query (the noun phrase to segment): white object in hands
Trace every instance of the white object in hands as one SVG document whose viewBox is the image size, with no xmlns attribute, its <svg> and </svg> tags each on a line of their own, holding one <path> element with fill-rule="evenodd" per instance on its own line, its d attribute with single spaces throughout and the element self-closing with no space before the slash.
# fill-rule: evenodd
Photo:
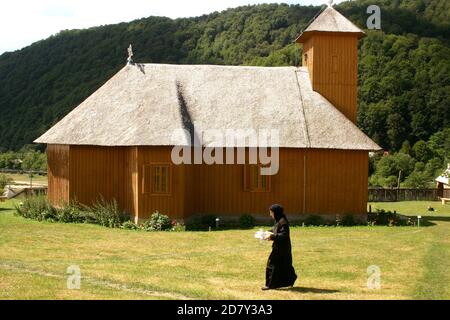
<svg viewBox="0 0 450 320">
<path fill-rule="evenodd" d="M 255 233 L 255 238 L 259 239 L 260 240 L 267 240 L 270 236 L 272 233 L 268 231 L 265 231 L 261 229 Z"/>
</svg>

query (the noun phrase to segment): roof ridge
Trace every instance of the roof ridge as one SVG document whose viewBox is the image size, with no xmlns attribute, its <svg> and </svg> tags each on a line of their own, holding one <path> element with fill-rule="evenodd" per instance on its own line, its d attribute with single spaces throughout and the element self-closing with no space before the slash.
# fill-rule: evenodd
<svg viewBox="0 0 450 320">
<path fill-rule="evenodd" d="M 157 66 L 180 67 L 200 67 L 205 68 L 209 67 L 226 68 L 236 68 L 259 69 L 293 69 L 297 68 L 294 66 L 261 66 L 239 65 L 232 65 L 198 64 L 185 64 L 163 63 L 153 63 L 149 62 L 151 63 L 135 63 L 135 65 L 128 65 L 123 68 L 130 67 L 134 67 L 139 64 L 139 65 L 144 66 Z"/>
<path fill-rule="evenodd" d="M 308 127 L 306 118 L 305 109 L 305 100 L 303 99 L 303 95 L 301 89 L 300 82 L 299 84 L 298 71 L 300 70 L 295 70 L 296 83 L 298 88 L 301 101 L 302 105 L 301 112 L 302 110 L 303 121 L 302 126 L 304 135 L 306 139 L 307 144 L 306 148 L 311 148 L 311 144 L 310 140 Z"/>
<path fill-rule="evenodd" d="M 338 24 L 338 21 L 337 21 L 335 16 L 331 16 L 331 17 L 337 27 Z M 342 15 L 338 12 L 340 11 L 338 11 L 331 7 L 331 8 L 339 14 Z"/>
<path fill-rule="evenodd" d="M 333 8 L 338 14 L 344 18 L 352 25 L 356 28 L 360 30 L 360 31 L 364 33 L 364 31 L 352 21 L 345 16 L 339 11 L 337 9 Z"/>
<path fill-rule="evenodd" d="M 327 7 L 326 5 L 322 5 L 320 9 L 315 15 L 314 17 L 310 19 L 303 29 L 301 30 L 299 34 L 297 34 L 296 39 L 300 37 L 300 36 L 316 19 Z"/>
</svg>

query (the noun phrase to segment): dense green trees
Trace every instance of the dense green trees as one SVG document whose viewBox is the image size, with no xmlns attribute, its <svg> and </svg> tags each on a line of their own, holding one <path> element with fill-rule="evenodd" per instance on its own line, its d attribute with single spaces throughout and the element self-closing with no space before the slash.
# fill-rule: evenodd
<svg viewBox="0 0 450 320">
<path fill-rule="evenodd" d="M 438 176 L 443 173 L 445 167 L 450 160 L 450 128 L 447 128 L 432 135 L 428 141 L 419 140 L 411 149 L 408 142 L 405 142 L 399 152 L 386 155 L 376 155 L 371 158 L 371 175 L 369 183 L 373 186 L 391 187 L 395 187 L 399 186 L 411 188 L 417 188 L 434 187 L 434 179 Z"/>
<path fill-rule="evenodd" d="M 47 167 L 47 158 L 45 153 L 43 153 L 36 151 L 25 153 L 22 162 L 21 168 L 26 171 L 46 171 Z"/>
<path fill-rule="evenodd" d="M 359 106 L 358 123 L 363 130 L 384 148 L 393 151 L 398 151 L 406 140 L 413 144 L 420 140 L 428 139 L 432 134 L 444 128 L 450 127 L 450 48 L 436 39 L 421 39 L 414 35 L 401 36 L 393 35 L 385 35 L 380 32 L 369 32 L 368 36 L 361 45 L 359 71 Z"/>
<path fill-rule="evenodd" d="M 0 153 L 0 169 L 5 169 L 25 171 L 47 171 L 47 158 L 46 153 L 36 151 L 34 147 L 26 146 L 17 152 L 13 152 L 11 151 L 3 153 Z"/>
<path fill-rule="evenodd" d="M 146 62 L 218 64 L 273 66 L 286 65 L 298 65 L 300 61 L 300 48 L 292 42 L 296 36 L 319 11 L 319 7 L 277 4 L 266 4 L 255 6 L 245 6 L 195 18 L 173 20 L 160 17 L 151 17 L 130 22 L 81 30 L 63 31 L 54 36 L 16 52 L 2 54 L 0 60 L 0 150 L 17 150 L 44 132 L 93 92 L 124 65 L 128 43 L 133 43 L 135 50 L 135 60 Z M 416 141 L 429 138 L 432 134 L 449 125 L 450 83 L 450 59 L 448 25 L 449 2 L 444 0 L 398 1 L 370 1 L 361 0 L 342 4 L 337 8 L 361 27 L 365 26 L 367 4 L 379 3 L 382 7 L 382 32 L 368 32 L 368 36 L 361 42 L 360 59 L 359 126 L 384 148 L 397 151 L 406 139 L 413 145 Z M 422 36 L 432 36 L 437 38 L 426 38 Z"/>
</svg>

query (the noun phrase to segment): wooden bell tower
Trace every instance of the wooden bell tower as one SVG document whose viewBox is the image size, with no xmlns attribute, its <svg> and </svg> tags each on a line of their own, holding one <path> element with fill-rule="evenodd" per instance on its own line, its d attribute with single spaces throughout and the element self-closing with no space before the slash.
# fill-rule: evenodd
<svg viewBox="0 0 450 320">
<path fill-rule="evenodd" d="M 295 41 L 303 45 L 302 65 L 308 68 L 313 90 L 319 93 L 326 98 L 341 112 L 354 123 L 356 123 L 357 113 L 357 83 L 358 61 L 358 40 L 366 34 L 332 7 L 331 2 L 326 9 L 306 28 Z"/>
</svg>

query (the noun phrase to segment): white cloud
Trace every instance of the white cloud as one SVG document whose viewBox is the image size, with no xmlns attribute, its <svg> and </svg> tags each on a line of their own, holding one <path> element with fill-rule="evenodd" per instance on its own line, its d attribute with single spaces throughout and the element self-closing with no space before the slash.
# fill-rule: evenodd
<svg viewBox="0 0 450 320">
<path fill-rule="evenodd" d="M 123 22 L 150 16 L 167 16 L 172 18 L 196 16 L 243 5 L 270 2 L 280 2 L 307 5 L 321 5 L 328 0 L 267 1 L 255 0 L 127 0 L 121 1 L 111 0 L 13 0 L 3 2 L 0 6 L 0 54 L 6 51 L 12 51 L 26 46 L 34 42 L 48 37 L 53 34 L 66 29 L 86 28 L 94 26 Z M 335 4 L 344 0 L 335 0 Z"/>
</svg>

